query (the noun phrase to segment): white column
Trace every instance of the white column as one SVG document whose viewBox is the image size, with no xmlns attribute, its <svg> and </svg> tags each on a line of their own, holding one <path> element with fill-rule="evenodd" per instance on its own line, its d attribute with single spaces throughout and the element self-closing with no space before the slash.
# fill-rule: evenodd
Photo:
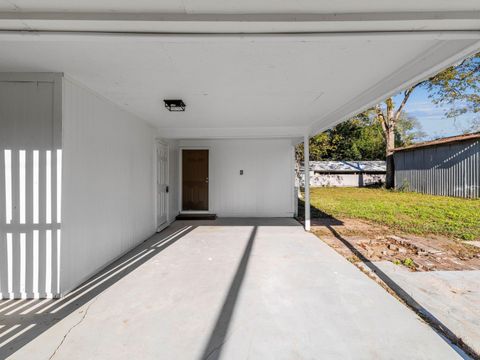
<svg viewBox="0 0 480 360">
<path fill-rule="evenodd" d="M 304 194 L 305 208 L 305 230 L 310 232 L 310 173 L 309 168 L 310 170 L 309 163 L 309 135 L 305 135 L 304 138 L 304 177 L 305 181 L 304 184 L 304 188 L 305 196 Z"/>
</svg>

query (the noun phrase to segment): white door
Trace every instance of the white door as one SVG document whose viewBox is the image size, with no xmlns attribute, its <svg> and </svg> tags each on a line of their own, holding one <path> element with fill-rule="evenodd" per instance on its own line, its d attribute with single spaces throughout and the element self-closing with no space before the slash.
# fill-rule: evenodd
<svg viewBox="0 0 480 360">
<path fill-rule="evenodd" d="M 157 229 L 159 230 L 167 223 L 168 207 L 168 195 L 169 191 L 168 182 L 168 167 L 169 160 L 168 151 L 168 147 L 165 143 L 157 142 Z"/>
</svg>

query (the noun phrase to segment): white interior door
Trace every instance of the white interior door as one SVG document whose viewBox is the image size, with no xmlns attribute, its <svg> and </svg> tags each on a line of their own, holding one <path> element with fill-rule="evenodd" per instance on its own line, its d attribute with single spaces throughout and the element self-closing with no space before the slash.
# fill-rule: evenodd
<svg viewBox="0 0 480 360">
<path fill-rule="evenodd" d="M 168 178 L 168 167 L 169 160 L 168 147 L 165 143 L 157 142 L 157 230 L 164 226 L 167 222 L 168 214 L 168 197 L 169 193 Z"/>
</svg>

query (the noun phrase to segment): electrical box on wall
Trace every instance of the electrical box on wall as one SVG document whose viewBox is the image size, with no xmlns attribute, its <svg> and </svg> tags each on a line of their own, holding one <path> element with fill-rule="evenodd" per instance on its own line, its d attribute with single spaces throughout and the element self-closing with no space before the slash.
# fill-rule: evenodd
<svg viewBox="0 0 480 360">
<path fill-rule="evenodd" d="M 244 173 L 244 171 L 242 170 L 240 170 L 240 175 L 243 175 Z"/>
</svg>

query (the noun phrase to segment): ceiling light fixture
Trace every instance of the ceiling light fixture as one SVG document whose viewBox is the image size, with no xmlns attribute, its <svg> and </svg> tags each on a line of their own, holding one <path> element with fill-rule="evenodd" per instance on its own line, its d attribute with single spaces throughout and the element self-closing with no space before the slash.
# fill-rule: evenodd
<svg viewBox="0 0 480 360">
<path fill-rule="evenodd" d="M 181 99 L 173 99 L 167 100 L 168 99 L 164 100 L 165 106 L 169 111 L 174 112 L 178 112 L 185 111 L 186 105 Z"/>
</svg>

